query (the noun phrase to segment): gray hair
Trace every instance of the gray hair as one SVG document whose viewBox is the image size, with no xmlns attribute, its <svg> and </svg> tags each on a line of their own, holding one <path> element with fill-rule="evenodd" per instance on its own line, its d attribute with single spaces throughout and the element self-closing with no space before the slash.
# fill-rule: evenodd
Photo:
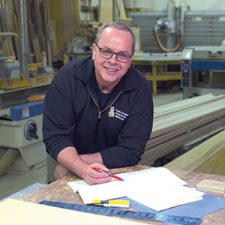
<svg viewBox="0 0 225 225">
<path fill-rule="evenodd" d="M 132 54 L 134 53 L 135 49 L 136 39 L 134 33 L 130 27 L 125 24 L 121 22 L 112 22 L 102 25 L 96 35 L 95 42 L 95 43 L 99 43 L 98 42 L 102 33 L 105 29 L 109 27 L 112 28 L 129 32 L 132 38 Z"/>
</svg>

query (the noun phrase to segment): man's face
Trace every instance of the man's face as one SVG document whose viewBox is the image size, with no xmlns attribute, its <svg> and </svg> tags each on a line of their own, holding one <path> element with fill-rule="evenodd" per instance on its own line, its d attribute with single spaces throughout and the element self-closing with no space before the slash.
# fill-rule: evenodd
<svg viewBox="0 0 225 225">
<path fill-rule="evenodd" d="M 97 44 L 93 44 L 93 51 L 92 58 L 94 62 L 95 67 L 96 79 L 101 90 L 106 93 L 111 91 L 125 74 L 129 68 L 131 63 L 131 59 L 130 57 L 132 54 L 132 38 L 129 32 L 112 28 L 106 28 L 102 33 L 99 40 Z M 108 59 L 104 58 L 104 52 L 102 55 L 100 51 L 103 51 L 106 50 L 106 54 L 108 52 L 120 53 L 120 56 L 113 54 L 111 58 Z M 123 62 L 119 61 L 121 57 L 122 53 L 122 57 L 128 55 L 127 61 Z"/>
</svg>

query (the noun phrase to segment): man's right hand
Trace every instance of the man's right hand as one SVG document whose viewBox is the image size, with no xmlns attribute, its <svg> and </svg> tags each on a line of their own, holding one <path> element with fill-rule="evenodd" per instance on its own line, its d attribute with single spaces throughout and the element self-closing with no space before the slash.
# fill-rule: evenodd
<svg viewBox="0 0 225 225">
<path fill-rule="evenodd" d="M 57 180 L 69 174 L 69 171 L 74 174 L 78 176 L 88 183 L 89 184 L 97 184 L 109 182 L 112 178 L 110 177 L 108 173 L 102 172 L 98 172 L 92 168 L 94 167 L 98 168 L 102 170 L 108 171 L 108 168 L 107 168 L 103 165 L 101 161 L 100 154 L 96 153 L 95 154 L 85 155 L 79 156 L 76 149 L 73 147 L 67 147 L 60 151 L 57 158 L 59 165 L 60 166 L 57 166 L 54 174 Z M 92 160 L 89 159 L 91 158 Z"/>
<path fill-rule="evenodd" d="M 99 163 L 94 163 L 87 165 L 86 169 L 82 171 L 82 173 L 81 177 L 89 184 L 96 184 L 105 183 L 111 181 L 112 179 L 108 172 L 109 172 L 108 168 L 106 168 L 103 164 Z M 99 172 L 92 168 L 97 168 L 102 171 L 107 171 L 105 172 Z"/>
<path fill-rule="evenodd" d="M 94 164 L 87 165 L 87 167 L 82 169 L 81 174 L 81 178 L 83 178 L 87 183 L 92 184 L 97 184 L 109 182 L 112 179 L 107 172 L 109 172 L 109 171 L 103 164 L 97 163 L 92 163 Z M 54 176 L 56 180 L 62 179 L 62 178 L 71 173 L 71 172 L 61 165 L 59 164 L 57 164 L 57 165 L 54 172 Z M 102 171 L 107 171 L 105 172 L 99 172 L 93 169 L 93 168 L 97 168 L 101 170 Z"/>
</svg>

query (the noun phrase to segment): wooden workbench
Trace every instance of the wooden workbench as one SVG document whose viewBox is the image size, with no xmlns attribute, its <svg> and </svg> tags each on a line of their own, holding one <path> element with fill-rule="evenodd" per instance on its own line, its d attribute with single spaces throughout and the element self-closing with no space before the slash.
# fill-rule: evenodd
<svg viewBox="0 0 225 225">
<path fill-rule="evenodd" d="M 30 195 L 24 197 L 23 200 L 37 203 L 43 200 L 54 201 L 69 203 L 82 203 L 82 201 L 78 194 L 73 192 L 71 188 L 67 184 L 67 182 L 78 178 L 72 175 L 70 175 L 62 179 L 52 183 L 36 192 Z M 191 172 L 179 171 L 172 171 L 179 177 L 194 187 L 198 184 L 197 183 L 203 179 L 207 179 L 221 181 L 225 181 L 225 176 L 221 176 Z M 203 218 L 202 219 L 202 225 L 214 225 L 212 224 L 220 225 L 224 225 L 225 217 L 225 209 L 218 211 Z M 128 172 L 147 168 L 149 167 L 143 166 L 137 166 L 133 167 L 113 170 L 113 172 L 117 173 L 124 172 Z M 156 222 L 145 221 L 147 225 L 148 224 L 163 224 Z"/>
<path fill-rule="evenodd" d="M 153 94 L 157 96 L 157 82 L 159 81 L 180 80 L 181 78 L 181 72 L 179 71 L 172 71 L 172 72 L 167 70 L 167 67 L 173 65 L 179 66 L 181 63 L 181 56 L 182 56 L 181 52 L 178 52 L 174 53 L 147 53 L 135 54 L 133 58 L 132 59 L 132 63 L 136 66 L 142 66 L 149 67 L 148 72 L 144 72 L 146 79 L 152 82 L 153 90 Z"/>
</svg>

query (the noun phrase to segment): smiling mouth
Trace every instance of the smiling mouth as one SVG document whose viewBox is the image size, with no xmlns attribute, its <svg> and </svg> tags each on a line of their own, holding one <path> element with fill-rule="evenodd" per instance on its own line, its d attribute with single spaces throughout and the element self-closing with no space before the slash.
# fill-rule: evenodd
<svg viewBox="0 0 225 225">
<path fill-rule="evenodd" d="M 108 68 L 110 67 L 105 67 L 105 69 L 109 72 L 117 72 L 118 70 L 119 69 Z"/>
</svg>

